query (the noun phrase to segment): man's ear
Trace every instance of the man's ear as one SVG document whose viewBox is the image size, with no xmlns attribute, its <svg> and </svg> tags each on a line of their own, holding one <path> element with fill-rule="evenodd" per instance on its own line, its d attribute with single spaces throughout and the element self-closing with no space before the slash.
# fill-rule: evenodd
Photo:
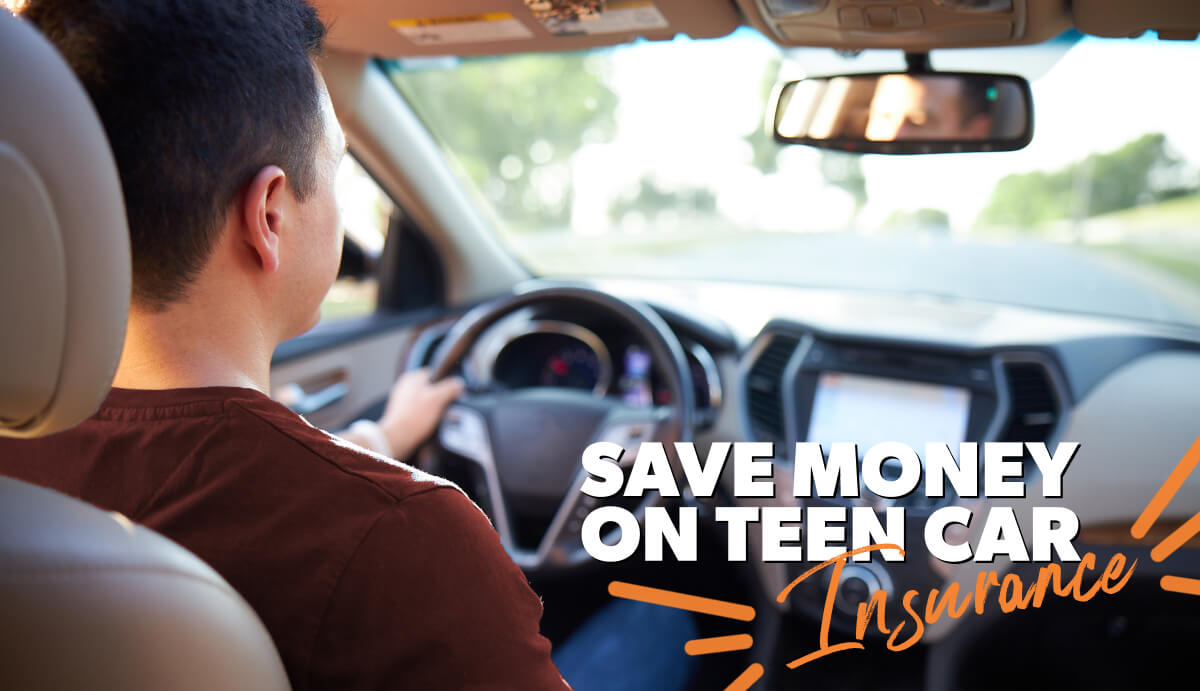
<svg viewBox="0 0 1200 691">
<path fill-rule="evenodd" d="M 273 273 L 279 266 L 280 235 L 286 216 L 288 191 L 286 174 L 277 166 L 271 165 L 263 168 L 256 174 L 247 187 L 240 210 L 243 229 L 243 240 L 264 271 Z"/>
</svg>

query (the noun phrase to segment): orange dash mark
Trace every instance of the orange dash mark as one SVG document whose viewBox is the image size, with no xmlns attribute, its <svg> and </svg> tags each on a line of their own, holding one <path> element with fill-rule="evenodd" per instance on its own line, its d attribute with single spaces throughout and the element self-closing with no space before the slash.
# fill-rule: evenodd
<svg viewBox="0 0 1200 691">
<path fill-rule="evenodd" d="M 753 620 L 756 615 L 754 608 L 746 605 L 643 586 L 617 581 L 611 581 L 608 590 L 611 596 L 637 601 L 747 622 Z"/>
<path fill-rule="evenodd" d="M 1131 528 L 1131 535 L 1137 539 L 1144 538 L 1151 526 L 1158 518 L 1187 478 L 1200 462 L 1200 438 L 1197 439 L 1184 455 L 1180 462 L 1171 473 Z"/>
<path fill-rule="evenodd" d="M 744 691 L 749 688 L 763 676 L 764 670 L 763 666 L 759 663 L 755 663 L 750 666 L 732 682 L 726 687 L 725 691 Z"/>
<path fill-rule="evenodd" d="M 753 638 L 748 633 L 724 636 L 696 639 L 688 641 L 685 645 L 685 651 L 688 655 L 695 656 L 749 649 L 753 644 Z"/>
<path fill-rule="evenodd" d="M 1163 561 L 1200 532 L 1200 513 L 1197 513 L 1158 543 L 1151 551 L 1151 558 L 1157 562 Z"/>
<path fill-rule="evenodd" d="M 1195 579 L 1166 575 L 1161 578 L 1160 584 L 1163 589 L 1168 591 L 1191 595 L 1200 596 L 1200 579 Z"/>
</svg>

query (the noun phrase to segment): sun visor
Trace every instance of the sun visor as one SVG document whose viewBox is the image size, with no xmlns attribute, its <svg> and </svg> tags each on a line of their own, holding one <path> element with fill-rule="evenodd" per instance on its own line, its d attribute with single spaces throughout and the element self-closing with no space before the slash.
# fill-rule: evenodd
<svg viewBox="0 0 1200 691">
<path fill-rule="evenodd" d="M 741 19 L 732 0 L 445 0 L 435 3 L 418 0 L 317 0 L 322 17 L 330 27 L 329 45 L 339 50 L 388 57 L 432 55 L 486 55 L 538 51 L 568 51 L 629 42 L 639 38 L 666 39 L 682 34 L 695 38 L 711 38 L 726 35 L 738 27 Z"/>
</svg>

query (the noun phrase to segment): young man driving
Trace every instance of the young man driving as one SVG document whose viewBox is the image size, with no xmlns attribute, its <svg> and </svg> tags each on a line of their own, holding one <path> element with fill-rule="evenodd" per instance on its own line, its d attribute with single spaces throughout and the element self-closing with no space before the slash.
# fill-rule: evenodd
<svg viewBox="0 0 1200 691">
<path fill-rule="evenodd" d="M 313 58 L 320 52 L 325 30 L 312 7 L 299 0 L 30 0 L 22 13 L 50 38 L 78 74 L 101 115 L 118 165 L 130 224 L 134 291 L 125 344 L 113 391 L 94 417 L 68 432 L 33 441 L 0 440 L 0 473 L 50 487 L 123 514 L 177 541 L 216 568 L 256 609 L 277 645 L 294 688 L 567 689 L 538 630 L 542 604 L 504 551 L 486 517 L 454 486 L 387 458 L 412 453 L 459 391 L 459 382 L 431 383 L 423 372 L 400 378 L 380 425 L 359 435 L 384 456 L 318 430 L 267 396 L 270 360 L 277 343 L 311 329 L 337 271 L 342 238 L 332 184 L 346 144 Z"/>
</svg>

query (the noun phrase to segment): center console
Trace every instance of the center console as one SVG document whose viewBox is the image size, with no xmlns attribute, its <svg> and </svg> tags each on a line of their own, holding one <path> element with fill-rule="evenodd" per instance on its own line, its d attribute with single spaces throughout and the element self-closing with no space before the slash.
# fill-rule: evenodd
<svg viewBox="0 0 1200 691">
<path fill-rule="evenodd" d="M 743 362 L 745 407 L 743 421 L 751 439 L 775 442 L 777 475 L 790 475 L 796 441 L 818 442 L 826 452 L 832 442 L 857 442 L 860 455 L 873 445 L 885 441 L 902 442 L 921 452 L 928 442 L 949 443 L 956 454 L 959 442 L 1016 441 L 1045 441 L 1053 435 L 1065 404 L 1058 369 L 1050 354 L 1036 349 L 979 349 L 853 338 L 790 325 L 774 324 L 758 336 Z M 921 489 L 899 500 L 885 500 L 868 494 L 854 499 L 803 499 L 808 506 L 870 506 L 880 512 L 891 506 L 904 506 L 907 540 L 905 562 L 884 562 L 876 552 L 871 561 L 846 565 L 835 600 L 834 626 L 852 631 L 857 605 L 878 589 L 888 592 L 889 607 L 898 606 L 893 595 L 914 588 L 921 594 L 944 581 L 948 567 L 927 554 L 922 538 L 925 521 L 933 510 L 953 502 L 968 504 L 981 500 L 961 500 L 953 496 L 931 499 Z M 829 568 L 818 578 L 809 578 L 793 591 L 785 607 L 820 618 L 829 586 Z M 775 576 L 767 582 L 788 583 L 816 564 L 807 561 L 762 565 Z M 853 512 L 847 511 L 846 534 L 851 534 Z"/>
</svg>

